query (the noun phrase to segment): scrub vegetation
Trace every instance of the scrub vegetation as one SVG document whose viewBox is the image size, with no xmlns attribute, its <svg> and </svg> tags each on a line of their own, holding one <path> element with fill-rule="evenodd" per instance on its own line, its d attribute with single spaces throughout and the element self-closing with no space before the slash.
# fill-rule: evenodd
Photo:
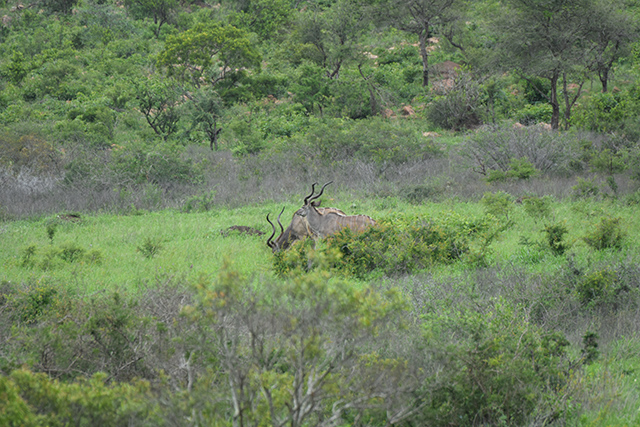
<svg viewBox="0 0 640 427">
<path fill-rule="evenodd" d="M 636 2 L 621 0 L 494 1 L 344 0 L 314 1 L 40 0 L 25 2 L 4 0 L 0 8 L 0 426 L 102 425 L 165 426 L 628 426 L 640 424 L 640 73 L 640 10 Z M 302 240 L 275 254 L 266 242 L 271 229 L 265 217 L 281 214 L 285 228 L 314 183 L 332 182 L 320 204 L 375 218 L 376 225 L 359 234 L 346 229 L 320 241 Z"/>
</svg>

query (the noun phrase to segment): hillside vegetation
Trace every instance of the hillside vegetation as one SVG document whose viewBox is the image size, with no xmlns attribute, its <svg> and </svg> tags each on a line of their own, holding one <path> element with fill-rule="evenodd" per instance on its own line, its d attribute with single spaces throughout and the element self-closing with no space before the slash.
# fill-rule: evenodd
<svg viewBox="0 0 640 427">
<path fill-rule="evenodd" d="M 636 1 L 562 0 L 431 1 L 427 0 L 323 1 L 33 0 L 0 2 L 0 426 L 102 425 L 357 426 L 628 426 L 640 424 L 640 188 L 640 9 Z M 285 227 L 315 182 L 331 182 L 321 204 L 373 217 L 378 224 L 362 233 L 345 231 L 318 242 L 306 239 L 276 254 L 265 244 L 271 229 L 265 218 L 281 212 Z"/>
</svg>

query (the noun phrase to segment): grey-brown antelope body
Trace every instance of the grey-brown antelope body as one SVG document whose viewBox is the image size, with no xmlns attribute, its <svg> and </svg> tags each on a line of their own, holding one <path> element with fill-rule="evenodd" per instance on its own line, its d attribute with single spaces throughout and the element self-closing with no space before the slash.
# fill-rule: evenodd
<svg viewBox="0 0 640 427">
<path fill-rule="evenodd" d="M 295 241 L 304 239 L 307 237 L 313 237 L 311 230 L 305 218 L 295 214 L 293 215 L 291 223 L 285 231 L 279 219 L 284 211 L 284 207 L 276 219 L 282 231 L 276 240 L 272 240 L 275 235 L 276 231 L 275 225 L 270 220 L 267 214 L 267 221 L 271 224 L 273 231 L 266 244 L 271 248 L 274 253 L 279 251 L 288 249 Z M 318 211 L 324 214 L 333 213 L 340 216 L 346 216 L 342 211 L 336 208 L 328 207 L 324 208 L 318 207 L 319 203 L 314 203 L 314 205 Z"/>
<path fill-rule="evenodd" d="M 353 231 L 360 232 L 371 226 L 376 225 L 376 222 L 370 217 L 366 215 L 341 215 L 334 212 L 320 212 L 313 203 L 322 195 L 324 190 L 327 185 L 331 184 L 331 181 L 323 185 L 319 194 L 313 196 L 315 184 L 312 185 L 312 193 L 304 199 L 304 205 L 293 215 L 304 218 L 312 234 L 316 238 L 322 238 L 337 233 L 344 228 L 348 228 Z"/>
</svg>

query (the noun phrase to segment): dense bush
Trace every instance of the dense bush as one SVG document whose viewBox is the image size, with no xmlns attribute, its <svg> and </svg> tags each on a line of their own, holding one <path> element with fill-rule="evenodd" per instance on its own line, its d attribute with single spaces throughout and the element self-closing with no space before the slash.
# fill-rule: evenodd
<svg viewBox="0 0 640 427">
<path fill-rule="evenodd" d="M 281 275 L 301 270 L 316 268 L 320 265 L 330 265 L 333 270 L 358 277 L 365 277 L 374 272 L 391 276 L 411 274 L 437 264 L 449 264 L 463 259 L 472 263 L 479 262 L 489 253 L 489 245 L 504 228 L 504 224 L 491 215 L 486 217 L 467 221 L 452 217 L 437 220 L 425 221 L 418 218 L 399 218 L 383 220 L 361 233 L 355 233 L 346 228 L 339 233 L 324 240 L 326 245 L 315 251 L 309 242 L 298 243 L 285 253 L 276 255 L 273 268 Z"/>
<path fill-rule="evenodd" d="M 561 333 L 544 330 L 528 322 L 525 308 L 499 300 L 487 313 L 475 308 L 451 308 L 438 315 L 428 315 L 424 326 L 430 347 L 443 367 L 432 395 L 432 400 L 424 412 L 424 422 L 430 424 L 459 426 L 478 425 L 528 425 L 535 422 L 542 423 L 555 421 L 567 409 L 563 390 L 569 378 L 571 364 L 566 351 L 569 343 Z"/>
<path fill-rule="evenodd" d="M 467 136 L 461 148 L 461 153 L 469 162 L 476 172 L 488 176 L 492 171 L 497 170 L 506 173 L 513 170 L 514 161 L 525 162 L 541 172 L 566 174 L 570 172 L 573 167 L 572 162 L 578 157 L 579 147 L 577 137 L 570 134 L 562 134 L 537 126 L 520 128 L 507 125 L 495 127 L 485 127 Z M 532 176 L 528 171 L 525 176 Z M 516 170 L 522 167 L 516 165 Z"/>
<path fill-rule="evenodd" d="M 431 101 L 427 107 L 427 118 L 435 125 L 444 129 L 459 130 L 477 127 L 481 122 L 481 110 L 483 98 L 482 89 L 478 83 L 472 80 L 471 76 L 465 73 L 457 74 L 451 89 L 446 89 L 442 95 L 437 96 Z"/>
<path fill-rule="evenodd" d="M 354 159 L 376 163 L 381 165 L 390 164 L 400 164 L 416 158 L 431 158 L 441 154 L 441 150 L 432 139 L 425 138 L 413 125 L 401 126 L 397 123 L 381 119 L 373 119 L 366 121 L 332 120 L 323 121 L 309 128 L 306 135 L 297 135 L 285 143 L 299 150 L 303 148 L 309 158 L 317 158 L 320 162 L 338 163 L 342 161 Z"/>
</svg>

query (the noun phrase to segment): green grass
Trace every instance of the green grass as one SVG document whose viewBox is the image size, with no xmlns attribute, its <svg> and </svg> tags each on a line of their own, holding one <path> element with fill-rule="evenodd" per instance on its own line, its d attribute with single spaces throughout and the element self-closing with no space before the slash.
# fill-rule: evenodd
<svg viewBox="0 0 640 427">
<path fill-rule="evenodd" d="M 47 281 L 92 292 L 117 286 L 132 290 L 160 275 L 178 275 L 190 281 L 201 275 L 215 275 L 226 258 L 241 274 L 267 273 L 271 271 L 272 254 L 264 242 L 271 230 L 265 219 L 267 213 L 276 214 L 283 205 L 265 204 L 234 209 L 215 209 L 202 213 L 186 213 L 170 210 L 127 216 L 103 215 L 87 215 L 77 222 L 61 220 L 56 216 L 30 221 L 6 222 L 0 228 L 3 244 L 0 248 L 0 280 L 16 282 Z M 568 252 L 578 263 L 587 264 L 638 255 L 638 246 L 634 236 L 640 235 L 640 213 L 636 206 L 624 206 L 608 200 L 552 203 L 553 221 L 565 224 L 568 230 L 565 240 L 572 245 Z M 537 241 L 544 241 L 543 221 L 536 221 L 525 213 L 522 205 L 514 204 L 509 215 L 513 225 L 491 244 L 489 259 L 490 264 L 511 263 L 532 271 L 551 273 L 566 262 L 566 257 L 521 246 L 521 236 Z M 453 201 L 412 205 L 396 198 L 345 202 L 343 198 L 326 199 L 323 205 L 339 207 L 349 214 L 365 213 L 377 219 L 409 216 L 444 221 L 481 218 L 485 213 L 481 203 Z M 597 251 L 589 247 L 581 238 L 605 216 L 620 217 L 627 238 L 622 250 Z M 96 263 L 84 259 L 69 263 L 59 259 L 47 266 L 42 265 L 42 259 L 50 248 L 60 248 L 69 243 L 86 251 L 98 251 L 101 261 Z M 247 225 L 265 232 L 266 236 L 231 235 L 224 238 L 219 231 L 233 225 Z M 450 266 L 436 267 L 433 273 L 455 275 L 457 269 L 468 268 L 458 263 Z M 34 265 L 23 266 L 24 251 L 30 246 L 35 246 Z M 146 257 L 140 249 L 146 242 L 158 244 L 159 249 L 155 255 Z M 283 220 L 285 228 L 297 206 L 287 202 Z M 52 239 L 49 238 L 47 224 L 58 223 Z"/>
</svg>

